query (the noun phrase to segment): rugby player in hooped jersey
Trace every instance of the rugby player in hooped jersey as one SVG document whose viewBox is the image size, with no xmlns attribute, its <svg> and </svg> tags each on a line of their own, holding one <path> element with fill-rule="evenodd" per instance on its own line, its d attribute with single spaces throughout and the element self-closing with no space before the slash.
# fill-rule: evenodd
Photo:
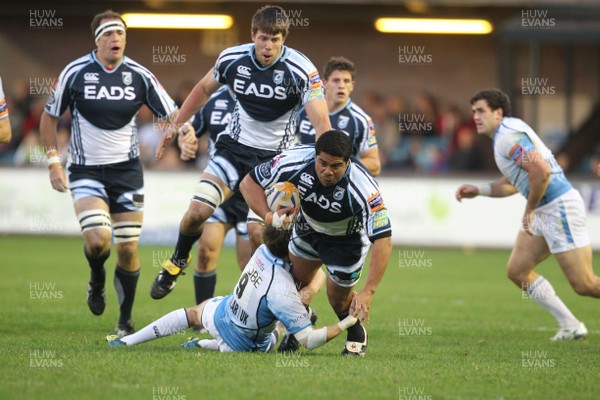
<svg viewBox="0 0 600 400">
<path fill-rule="evenodd" d="M 217 261 L 227 232 L 233 228 L 236 233 L 236 250 L 238 264 L 242 270 L 250 258 L 252 252 L 248 238 L 247 225 L 246 221 L 248 212 L 248 207 L 242 195 L 238 192 L 220 206 L 204 225 L 204 231 L 199 240 L 197 258 L 194 273 L 194 283 L 196 304 L 201 304 L 204 300 L 214 297 L 217 278 Z M 208 152 L 212 157 L 218 136 L 222 134 L 231 118 L 236 100 L 231 95 L 227 86 L 222 86 L 212 95 L 210 99 L 194 116 L 192 123 L 197 138 L 208 133 Z"/>
<path fill-rule="evenodd" d="M 288 150 L 275 158 L 254 168 L 242 181 L 241 190 L 250 208 L 269 225 L 277 226 L 281 220 L 271 212 L 266 201 L 265 191 L 279 182 L 292 182 L 298 189 L 301 200 L 300 212 L 294 224 L 289 248 L 293 279 L 306 286 L 320 270 L 321 265 L 325 264 L 327 272 L 327 292 L 330 304 L 341 321 L 348 316 L 351 305 L 356 314 L 363 312 L 361 319 L 348 329 L 347 342 L 342 354 L 364 356 L 367 344 L 367 333 L 360 321 L 368 321 L 372 297 L 387 267 L 392 250 L 391 237 L 391 227 L 386 208 L 377 184 L 364 167 L 351 161 L 352 145 L 350 138 L 342 131 L 331 130 L 321 135 L 314 146 L 301 146 Z M 373 246 L 367 278 L 364 287 L 354 297 L 352 287 L 358 282 L 371 242 Z"/>
<path fill-rule="evenodd" d="M 253 17 L 251 31 L 252 43 L 232 47 L 223 51 L 218 58 L 214 67 L 200 80 L 186 99 L 174 121 L 165 132 L 157 150 L 157 159 L 161 158 L 164 150 L 173 138 L 181 123 L 187 120 L 208 101 L 211 94 L 224 84 L 228 86 L 237 99 L 231 120 L 217 142 L 215 153 L 202 175 L 195 194 L 180 224 L 180 230 L 175 249 L 171 258 L 163 263 L 163 267 L 153 282 L 150 293 L 154 299 L 164 298 L 173 288 L 177 278 L 189 262 L 189 254 L 193 244 L 201 235 L 204 223 L 222 203 L 239 190 L 239 182 L 254 166 L 270 159 L 290 146 L 294 138 L 293 123 L 299 107 L 303 104 L 318 136 L 331 128 L 321 80 L 315 67 L 303 54 L 284 45 L 290 22 L 282 8 L 275 6 L 265 6 L 258 10 Z"/>
<path fill-rule="evenodd" d="M 65 192 L 70 188 L 76 214 L 82 229 L 85 244 L 83 249 L 91 270 L 87 302 L 92 314 L 101 315 L 105 308 L 105 262 L 110 254 L 111 240 L 114 235 L 117 258 L 114 281 L 121 313 L 114 333 L 121 335 L 133 333 L 131 315 L 139 273 L 138 242 L 142 224 L 144 199 L 143 176 L 135 119 L 140 108 L 146 104 L 158 118 L 166 120 L 176 112 L 176 105 L 149 70 L 124 55 L 126 40 L 126 25 L 119 14 L 109 10 L 95 16 L 91 24 L 97 49 L 67 65 L 60 75 L 56 87 L 51 94 L 40 122 L 41 136 L 47 152 L 51 185 L 56 191 Z M 69 106 L 71 111 L 72 121 L 68 165 L 68 187 L 58 154 L 56 134 L 58 118 Z"/>
<path fill-rule="evenodd" d="M 381 166 L 373 122 L 370 116 L 351 100 L 350 95 L 354 89 L 356 69 L 353 62 L 343 57 L 331 57 L 325 66 L 323 73 L 323 79 L 327 104 L 333 129 L 337 129 L 348 133 L 353 143 L 353 153 L 373 176 L 379 176 Z M 299 112 L 296 122 L 296 131 L 300 144 L 315 144 L 315 132 L 303 109 Z"/>
</svg>

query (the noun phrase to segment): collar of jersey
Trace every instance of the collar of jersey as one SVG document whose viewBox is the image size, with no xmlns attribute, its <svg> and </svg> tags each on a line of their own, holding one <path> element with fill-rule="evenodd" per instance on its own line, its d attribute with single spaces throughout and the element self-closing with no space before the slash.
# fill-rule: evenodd
<svg viewBox="0 0 600 400">
<path fill-rule="evenodd" d="M 282 58 L 284 54 L 287 50 L 287 47 L 284 45 L 282 46 L 280 54 L 277 58 L 270 66 L 266 67 L 264 67 L 256 60 L 255 55 L 255 46 L 253 45 L 250 50 L 250 57 L 253 63 L 258 70 L 263 71 L 267 70 L 275 66 Z"/>
<path fill-rule="evenodd" d="M 333 112 L 329 112 L 329 115 L 332 116 L 333 116 L 341 112 L 347 108 L 348 108 L 351 102 L 351 98 L 348 98 L 347 102 L 341 107 L 337 110 Z"/>
<path fill-rule="evenodd" d="M 114 72 L 124 63 L 125 57 L 126 56 L 123 56 L 121 61 L 116 67 L 111 70 L 106 69 L 102 63 L 97 59 L 96 54 L 96 50 L 93 50 L 91 54 L 93 59 L 106 73 L 110 74 Z"/>
<path fill-rule="evenodd" d="M 497 135 L 498 134 L 503 123 L 505 118 L 504 116 L 498 125 L 495 131 L 492 139 L 493 143 L 494 144 L 495 144 L 495 140 Z"/>
</svg>

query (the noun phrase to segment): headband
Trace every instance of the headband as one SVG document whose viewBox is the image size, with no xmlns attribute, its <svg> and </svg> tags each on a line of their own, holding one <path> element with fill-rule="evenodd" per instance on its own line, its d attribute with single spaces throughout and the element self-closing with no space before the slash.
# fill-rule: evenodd
<svg viewBox="0 0 600 400">
<path fill-rule="evenodd" d="M 121 21 L 117 21 L 113 20 L 100 25 L 95 31 L 95 39 L 96 41 L 105 33 L 109 31 L 115 31 L 113 30 L 121 31 L 125 32 L 126 28 L 126 27 Z"/>
</svg>

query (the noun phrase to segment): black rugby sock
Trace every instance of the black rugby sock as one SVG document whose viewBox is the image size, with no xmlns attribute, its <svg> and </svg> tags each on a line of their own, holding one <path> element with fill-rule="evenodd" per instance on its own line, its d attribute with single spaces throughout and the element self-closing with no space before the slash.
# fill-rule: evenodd
<svg viewBox="0 0 600 400">
<path fill-rule="evenodd" d="M 187 267 L 187 262 L 189 255 L 191 249 L 194 243 L 198 240 L 201 235 L 201 232 L 186 234 L 180 231 L 179 234 L 178 239 L 175 250 L 170 260 L 177 266 L 183 269 L 183 268 Z"/>
<path fill-rule="evenodd" d="M 131 318 L 132 311 L 136 290 L 138 279 L 140 274 L 139 270 L 134 272 L 126 271 L 117 266 L 115 270 L 114 284 L 117 294 L 120 310 L 119 324 L 126 324 Z"/>
<path fill-rule="evenodd" d="M 196 304 L 199 304 L 205 300 L 214 297 L 214 294 L 216 285 L 217 275 L 216 271 L 206 272 L 202 272 L 194 271 L 194 284 L 195 290 Z"/>
<path fill-rule="evenodd" d="M 361 325 L 360 321 L 357 321 L 354 325 L 347 329 L 347 341 L 364 342 L 365 338 L 365 333 Z M 340 313 L 336 313 L 340 321 L 346 318 L 349 314 L 349 310 Z"/>
</svg>

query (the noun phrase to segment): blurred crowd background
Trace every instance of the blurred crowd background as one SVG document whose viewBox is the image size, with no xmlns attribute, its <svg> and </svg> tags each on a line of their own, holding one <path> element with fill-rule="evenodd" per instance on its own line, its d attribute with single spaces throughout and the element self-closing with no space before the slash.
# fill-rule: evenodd
<svg viewBox="0 0 600 400">
<path fill-rule="evenodd" d="M 515 114 L 529 123 L 555 153 L 559 162 L 571 174 L 593 176 L 600 170 L 600 6 L 594 2 L 559 1 L 550 8 L 536 3 L 538 20 L 552 22 L 552 28 L 540 29 L 524 26 L 524 16 L 536 15 L 530 2 L 501 0 L 492 4 L 478 5 L 461 0 L 448 4 L 442 1 L 356 2 L 351 5 L 334 0 L 322 5 L 307 4 L 297 1 L 284 1 L 281 5 L 299 17 L 291 28 L 287 44 L 307 54 L 320 70 L 330 56 L 344 56 L 354 61 L 358 69 L 356 89 L 351 98 L 373 118 L 378 142 L 383 174 L 414 173 L 434 175 L 496 171 L 490 139 L 477 134 L 470 115 L 469 98 L 475 91 L 488 87 L 498 87 L 510 94 Z M 53 83 L 66 64 L 95 48 L 89 27 L 93 14 L 111 8 L 118 12 L 138 11 L 230 13 L 234 17 L 235 26 L 224 32 L 129 29 L 126 55 L 143 64 L 155 74 L 179 106 L 196 82 L 213 63 L 220 51 L 231 44 L 250 41 L 249 28 L 251 16 L 264 3 L 248 2 L 220 2 L 130 1 L 122 2 L 96 1 L 93 5 L 64 0 L 53 2 L 12 3 L 0 11 L 5 29 L 0 33 L 0 71 L 9 109 L 14 139 L 8 144 L 0 145 L 0 166 L 39 168 L 45 167 L 39 134 L 39 120 Z M 376 16 L 424 16 L 483 17 L 494 23 L 494 33 L 485 36 L 390 34 L 377 33 L 372 25 Z M 144 107 L 138 116 L 141 153 L 146 168 L 166 170 L 201 169 L 207 161 L 205 145 L 194 162 L 182 162 L 174 146 L 161 162 L 154 161 L 154 151 L 161 134 L 149 110 Z M 59 146 L 65 161 L 70 122 L 67 111 L 59 123 Z M 60 29 L 43 29 L 31 26 L 31 13 L 60 21 Z M 425 55 L 428 62 L 422 65 L 405 65 L 398 56 L 412 50 Z M 156 63 L 156 54 L 166 50 L 179 57 L 180 63 Z M 539 79 L 538 87 L 551 93 L 546 96 L 525 96 L 525 90 L 532 85 L 532 79 Z"/>
</svg>

